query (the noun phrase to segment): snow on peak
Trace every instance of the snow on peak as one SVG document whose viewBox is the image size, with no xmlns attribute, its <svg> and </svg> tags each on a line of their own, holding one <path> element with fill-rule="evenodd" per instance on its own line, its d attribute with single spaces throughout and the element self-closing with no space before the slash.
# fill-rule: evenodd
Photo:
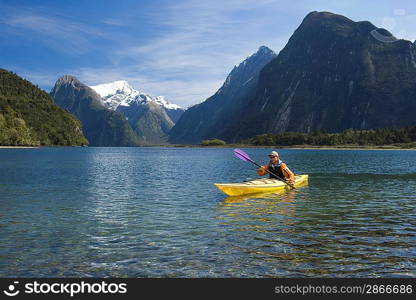
<svg viewBox="0 0 416 300">
<path fill-rule="evenodd" d="M 94 86 L 89 86 L 92 88 L 102 97 L 106 97 L 110 95 L 121 94 L 130 94 L 135 90 L 127 83 L 129 82 L 122 80 L 118 80 L 120 81 L 116 81 L 109 83 L 102 84 Z"/>
<path fill-rule="evenodd" d="M 123 80 L 92 86 L 89 86 L 93 89 L 101 96 L 105 104 L 111 109 L 116 110 L 118 106 L 129 106 L 134 101 L 140 103 L 154 102 L 159 105 L 166 109 L 181 109 L 178 105 L 169 103 L 165 100 L 163 96 L 153 97 L 148 94 L 138 91 L 129 85 L 127 81 Z"/>
<path fill-rule="evenodd" d="M 169 109 L 181 109 L 181 107 L 175 104 L 169 103 L 169 102 L 165 100 L 163 96 L 158 96 L 154 99 L 154 103 L 155 102 L 161 106 L 166 108 Z"/>
</svg>

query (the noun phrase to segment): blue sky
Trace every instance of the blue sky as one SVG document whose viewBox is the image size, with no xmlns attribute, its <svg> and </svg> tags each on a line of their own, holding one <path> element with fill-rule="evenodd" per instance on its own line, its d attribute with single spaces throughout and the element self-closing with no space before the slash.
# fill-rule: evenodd
<svg viewBox="0 0 416 300">
<path fill-rule="evenodd" d="M 87 85 L 94 85 L 117 80 L 126 80 L 137 89 L 155 96 L 164 95 L 167 100 L 185 107 L 203 101 L 218 89 L 234 66 L 253 53 L 262 45 L 266 45 L 277 53 L 282 49 L 291 35 L 301 22 L 305 15 L 311 11 L 329 11 L 344 15 L 355 21 L 368 20 L 377 26 L 387 28 L 397 37 L 414 41 L 416 37 L 416 1 L 301 0 L 297 1 L 261 0 L 178 0 L 174 1 L 156 0 L 152 1 L 140 0 L 68 0 L 64 1 L 48 0 L 0 0 L 0 68 L 13 71 L 49 92 L 59 77 L 65 74 L 74 75 Z"/>
</svg>

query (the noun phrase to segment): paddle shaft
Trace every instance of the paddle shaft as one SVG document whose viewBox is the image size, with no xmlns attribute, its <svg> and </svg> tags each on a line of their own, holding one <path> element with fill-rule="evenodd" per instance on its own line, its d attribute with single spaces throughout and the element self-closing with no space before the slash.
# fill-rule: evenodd
<svg viewBox="0 0 416 300">
<path fill-rule="evenodd" d="M 278 176 L 272 172 L 271 172 L 266 169 L 265 170 L 266 172 L 276 177 L 278 177 L 276 178 L 282 181 L 288 185 L 293 189 L 295 188 L 294 186 L 290 184 L 285 180 Z M 257 166 L 261 168 L 263 168 L 262 166 L 251 160 L 250 161 L 250 162 Z"/>
<path fill-rule="evenodd" d="M 258 164 L 251 159 L 247 153 L 240 149 L 234 149 L 234 155 L 238 158 L 243 160 L 244 161 L 249 162 L 257 166 L 257 167 L 264 168 Z M 265 170 L 266 172 L 272 175 L 277 179 L 281 181 L 282 181 L 288 185 L 293 189 L 295 188 L 294 185 L 290 184 L 284 179 L 283 179 L 272 172 L 271 172 L 266 169 Z"/>
</svg>

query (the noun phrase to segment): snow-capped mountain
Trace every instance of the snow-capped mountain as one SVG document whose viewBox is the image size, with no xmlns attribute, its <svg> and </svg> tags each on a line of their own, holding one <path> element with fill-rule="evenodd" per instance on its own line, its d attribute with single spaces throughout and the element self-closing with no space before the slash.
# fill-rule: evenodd
<svg viewBox="0 0 416 300">
<path fill-rule="evenodd" d="M 103 100 L 104 104 L 109 108 L 115 111 L 119 105 L 125 106 L 129 106 L 131 102 L 135 100 L 140 94 L 140 92 L 134 89 L 124 80 L 123 80 L 102 84 L 94 86 L 89 86 L 93 89 L 100 95 Z"/>
<path fill-rule="evenodd" d="M 135 132 L 145 143 L 152 144 L 162 144 L 167 142 L 167 137 L 170 130 L 178 119 L 183 114 L 184 110 L 180 106 L 167 102 L 163 96 L 154 97 L 148 94 L 139 91 L 130 86 L 127 81 L 121 80 L 103 84 L 90 87 L 100 95 L 104 104 L 107 108 L 121 113 L 124 115 Z"/>
<path fill-rule="evenodd" d="M 179 105 L 170 103 L 169 102 L 165 100 L 163 96 L 157 96 L 157 97 L 153 99 L 156 103 L 165 108 L 170 109 L 182 109 Z"/>
<path fill-rule="evenodd" d="M 118 81 L 93 86 L 89 86 L 93 89 L 102 97 L 103 101 L 107 107 L 113 110 L 117 110 L 118 106 L 131 106 L 133 101 L 140 103 L 154 102 L 166 110 L 167 114 L 170 115 L 170 110 L 179 111 L 185 111 L 178 105 L 170 103 L 162 96 L 152 97 L 151 95 L 136 90 L 128 84 L 128 82 L 124 80 L 120 80 Z"/>
<path fill-rule="evenodd" d="M 82 124 L 82 130 L 85 136 L 88 140 L 91 146 L 137 146 L 141 144 L 141 140 L 135 133 L 123 115 L 118 112 L 110 110 L 104 105 L 99 94 L 73 76 L 69 75 L 64 75 L 57 80 L 50 94 L 53 99 L 55 104 L 68 111 L 79 119 Z"/>
</svg>

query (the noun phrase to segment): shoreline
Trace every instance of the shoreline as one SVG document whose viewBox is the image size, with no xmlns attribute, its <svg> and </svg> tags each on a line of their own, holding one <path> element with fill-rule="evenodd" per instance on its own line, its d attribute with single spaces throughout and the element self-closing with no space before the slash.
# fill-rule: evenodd
<svg viewBox="0 0 416 300">
<path fill-rule="evenodd" d="M 155 145 L 135 146 L 138 148 L 155 147 L 178 148 L 241 148 L 256 148 L 279 149 L 308 150 L 411 150 L 416 151 L 416 148 L 405 147 L 391 146 L 387 145 L 381 146 L 351 146 L 347 145 L 339 146 L 320 146 L 304 145 L 284 146 L 274 145 L 276 146 L 262 145 L 256 145 L 234 144 L 218 145 L 208 146 L 184 144 L 185 145 Z M 0 149 L 36 149 L 44 147 L 44 146 L 0 146 Z M 45 147 L 55 147 L 59 148 L 64 147 L 81 147 L 79 146 L 47 146 Z M 104 148 L 108 146 L 95 146 L 93 147 Z M 116 146 L 111 146 L 111 148 L 119 148 Z M 127 147 L 130 148 L 136 148 L 134 147 Z"/>
<path fill-rule="evenodd" d="M 39 148 L 41 147 L 33 146 L 0 146 L 0 149 L 32 149 Z"/>
<path fill-rule="evenodd" d="M 387 148 L 379 147 L 381 148 L 373 147 L 363 148 L 343 147 L 333 147 L 335 148 L 327 147 L 321 147 L 317 148 L 309 147 L 290 147 L 284 148 L 284 147 L 280 149 L 287 149 L 306 150 L 407 150 L 416 150 L 416 148 L 399 148 L 385 147 Z"/>
<path fill-rule="evenodd" d="M 196 145 L 166 145 L 163 147 L 186 148 L 257 148 L 280 149 L 284 149 L 307 150 L 412 150 L 416 151 L 416 148 L 404 147 L 393 146 L 389 145 L 371 146 L 352 146 L 347 145 L 331 146 L 320 146 L 304 145 L 282 146 L 276 145 L 272 146 L 266 145 L 256 145 L 234 144 L 229 144 L 225 145 L 208 146 Z"/>
</svg>

